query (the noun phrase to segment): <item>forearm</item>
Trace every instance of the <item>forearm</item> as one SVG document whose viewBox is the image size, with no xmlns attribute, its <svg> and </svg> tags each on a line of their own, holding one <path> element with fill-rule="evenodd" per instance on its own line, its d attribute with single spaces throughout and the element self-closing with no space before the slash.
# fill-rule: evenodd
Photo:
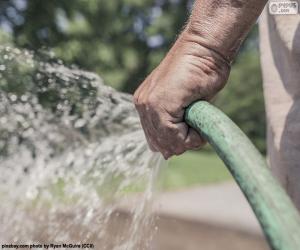
<svg viewBox="0 0 300 250">
<path fill-rule="evenodd" d="M 262 11 L 268 0 L 196 0 L 194 6 L 191 17 L 185 30 L 186 35 L 185 38 L 209 48 L 221 54 L 227 61 L 231 62 L 236 54 L 242 42 Z"/>
</svg>

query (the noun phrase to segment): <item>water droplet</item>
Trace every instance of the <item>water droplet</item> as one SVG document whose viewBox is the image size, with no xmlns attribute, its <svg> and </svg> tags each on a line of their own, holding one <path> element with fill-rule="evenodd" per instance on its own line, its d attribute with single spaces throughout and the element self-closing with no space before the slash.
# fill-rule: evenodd
<svg viewBox="0 0 300 250">
<path fill-rule="evenodd" d="M 14 94 L 10 95 L 11 102 L 12 101 L 16 101 L 17 100 L 17 96 Z"/>
<path fill-rule="evenodd" d="M 21 98 L 22 101 L 25 102 L 28 100 L 28 96 L 24 95 L 22 95 Z"/>
<path fill-rule="evenodd" d="M 84 126 L 86 123 L 87 122 L 83 119 L 79 119 L 75 122 L 74 126 L 75 128 L 79 128 Z"/>
<path fill-rule="evenodd" d="M 32 188 L 30 189 L 26 192 L 26 196 L 27 198 L 32 200 L 36 198 L 38 194 L 38 192 L 37 188 Z"/>
</svg>

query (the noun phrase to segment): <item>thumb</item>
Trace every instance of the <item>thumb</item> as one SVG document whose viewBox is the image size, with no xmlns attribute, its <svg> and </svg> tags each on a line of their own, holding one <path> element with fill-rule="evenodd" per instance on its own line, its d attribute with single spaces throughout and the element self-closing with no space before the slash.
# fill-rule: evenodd
<svg viewBox="0 0 300 250">
<path fill-rule="evenodd" d="M 206 144 L 206 140 L 202 137 L 201 136 L 196 130 L 190 127 L 188 127 L 188 132 L 184 142 L 186 148 L 189 149 L 196 149 L 201 147 L 205 145 Z"/>
</svg>

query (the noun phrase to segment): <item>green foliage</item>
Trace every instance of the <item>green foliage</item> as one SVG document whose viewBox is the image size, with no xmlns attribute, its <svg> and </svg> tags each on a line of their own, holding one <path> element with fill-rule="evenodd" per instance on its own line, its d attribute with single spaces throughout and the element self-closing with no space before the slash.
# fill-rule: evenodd
<svg viewBox="0 0 300 250">
<path fill-rule="evenodd" d="M 180 0 L 176 1 L 166 0 L 155 1 L 151 0 L 130 0 L 116 1 L 94 0 L 54 0 L 50 1 L 30 0 L 20 0 L 27 5 L 20 11 L 14 0 L 6 0 L 6 5 L 2 3 L 2 13 L 6 13 L 5 8 L 14 8 L 19 18 L 8 18 L 12 25 L 15 43 L 19 46 L 33 48 L 49 47 L 53 49 L 58 57 L 70 64 L 75 64 L 84 69 L 99 73 L 107 83 L 123 91 L 132 92 L 143 79 L 158 63 L 170 46 L 187 17 L 188 7 L 188 0 Z M 16 22 L 13 20 L 18 19 L 23 21 Z"/>
<path fill-rule="evenodd" d="M 0 44 L 3 45 L 10 45 L 12 43 L 12 39 L 9 33 L 5 32 L 4 31 L 0 29 Z"/>
<path fill-rule="evenodd" d="M 187 19 L 192 0 L 128 0 L 116 1 L 94 0 L 54 0 L 50 1 L 30 0 L 2 0 L 0 4 L 0 23 L 12 28 L 12 39 L 4 33 L 0 31 L 0 43 L 14 42 L 18 47 L 28 47 L 35 50 L 46 47 L 54 50 L 58 58 L 62 59 L 68 64 L 74 64 L 84 69 L 96 72 L 101 75 L 105 82 L 120 90 L 132 93 L 148 73 L 158 64 L 172 44 Z M 246 133 L 254 142 L 263 153 L 265 149 L 265 123 L 261 79 L 257 41 L 258 31 L 255 27 L 242 48 L 240 55 L 234 64 L 228 85 L 216 99 L 215 104 L 231 117 Z M 16 90 L 26 82 L 30 82 L 26 77 L 29 77 L 27 65 L 23 65 L 22 67 L 14 70 L 24 70 L 25 78 L 16 79 L 13 76 L 21 72 L 13 72 L 6 80 L 7 88 Z M 50 104 L 52 99 L 47 99 L 48 92 L 41 96 Z M 50 98 L 58 97 L 60 94 L 56 92 L 50 94 Z M 74 103 L 78 103 L 79 98 L 75 95 Z M 4 88 L 4 79 L 0 88 Z"/>
<path fill-rule="evenodd" d="M 90 106 L 91 109 L 95 108 L 95 104 L 97 95 L 97 88 L 91 84 L 93 79 L 88 78 L 84 75 L 73 75 L 69 71 L 69 77 L 66 77 L 61 70 L 61 61 L 56 59 L 50 54 L 43 52 L 32 53 L 27 50 L 22 50 L 8 46 L 0 46 L 0 91 L 4 93 L 15 95 L 17 99 L 25 95 L 32 95 L 37 97 L 39 104 L 57 114 L 60 114 L 61 107 L 68 105 L 70 107 L 70 114 L 75 114 L 79 115 L 83 113 L 84 105 Z M 63 68 L 66 72 L 69 69 Z"/>
<path fill-rule="evenodd" d="M 172 157 L 168 163 L 168 167 L 162 169 L 159 180 L 159 185 L 160 189 L 165 190 L 170 190 L 184 188 L 193 186 L 198 185 L 203 185 L 231 180 L 233 180 L 229 172 L 220 159 L 215 153 L 211 152 L 204 151 L 198 152 L 192 151 L 184 154 L 185 155 Z"/>
</svg>

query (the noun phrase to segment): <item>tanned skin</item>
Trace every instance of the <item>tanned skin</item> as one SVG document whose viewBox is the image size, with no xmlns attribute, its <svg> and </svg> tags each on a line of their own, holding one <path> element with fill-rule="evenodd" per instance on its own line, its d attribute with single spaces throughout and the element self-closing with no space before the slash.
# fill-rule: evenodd
<svg viewBox="0 0 300 250">
<path fill-rule="evenodd" d="M 135 92 L 134 100 L 149 145 L 152 150 L 161 152 L 166 160 L 171 156 L 181 154 L 187 150 L 199 148 L 205 143 L 198 133 L 184 122 L 184 111 L 187 106 L 197 100 L 209 100 L 225 86 L 230 72 L 230 66 L 242 42 L 262 11 L 267 1 L 263 0 L 196 0 L 188 23 L 185 28 L 163 60 L 144 81 Z"/>
</svg>

